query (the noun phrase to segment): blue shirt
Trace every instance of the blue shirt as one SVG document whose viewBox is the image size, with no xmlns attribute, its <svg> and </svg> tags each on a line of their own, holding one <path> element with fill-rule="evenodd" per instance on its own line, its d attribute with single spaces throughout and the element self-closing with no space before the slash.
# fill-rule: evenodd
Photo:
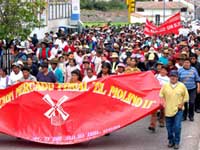
<svg viewBox="0 0 200 150">
<path fill-rule="evenodd" d="M 166 57 L 161 56 L 159 59 L 159 62 L 163 63 L 163 65 L 168 65 L 168 58 Z"/>
<path fill-rule="evenodd" d="M 46 75 L 45 75 L 41 72 L 40 71 L 37 75 L 37 81 L 41 82 L 45 82 L 56 83 L 56 78 L 53 72 L 51 71 Z"/>
<path fill-rule="evenodd" d="M 184 83 L 188 90 L 195 89 L 197 87 L 196 82 L 200 82 L 200 78 L 198 74 L 196 69 L 194 67 L 190 67 L 190 69 L 186 69 L 182 67 L 183 68 L 181 68 L 178 70 L 179 80 L 180 81 L 183 83 Z"/>
<path fill-rule="evenodd" d="M 63 83 L 64 82 L 64 78 L 62 70 L 58 68 L 56 68 L 55 71 L 52 70 L 54 73 L 58 82 L 59 83 Z"/>
</svg>

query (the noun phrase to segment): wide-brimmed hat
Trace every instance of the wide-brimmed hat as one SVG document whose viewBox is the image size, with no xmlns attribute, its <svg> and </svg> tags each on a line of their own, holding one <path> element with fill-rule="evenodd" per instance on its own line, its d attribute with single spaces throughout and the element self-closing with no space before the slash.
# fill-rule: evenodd
<svg viewBox="0 0 200 150">
<path fill-rule="evenodd" d="M 182 51 L 181 54 L 182 55 L 187 55 L 187 52 L 186 51 Z"/>
<path fill-rule="evenodd" d="M 47 47 L 49 43 L 49 40 L 43 39 L 45 40 L 41 41 L 41 44 L 45 44 Z"/>
<path fill-rule="evenodd" d="M 115 52 L 113 52 L 111 56 L 111 58 L 119 58 L 118 54 Z"/>
<path fill-rule="evenodd" d="M 170 52 L 168 51 L 170 50 L 166 49 L 162 52 L 168 54 Z"/>
<path fill-rule="evenodd" d="M 20 65 L 23 66 L 24 66 L 24 63 L 20 60 L 18 60 L 17 63 L 20 67 Z"/>
<path fill-rule="evenodd" d="M 20 45 L 15 46 L 19 49 L 25 49 L 27 47 Z"/>
<path fill-rule="evenodd" d="M 53 34 L 53 38 L 57 38 L 58 37 L 57 34 Z"/>
<path fill-rule="evenodd" d="M 125 63 L 120 63 L 116 66 L 118 67 L 122 67 L 124 68 L 127 67 L 123 64 Z"/>
<path fill-rule="evenodd" d="M 113 46 L 115 48 L 119 48 L 119 45 L 116 43 L 114 43 Z"/>
<path fill-rule="evenodd" d="M 31 49 L 27 49 L 26 51 L 25 49 L 25 54 L 30 55 L 28 54 L 33 54 L 35 52 Z"/>
<path fill-rule="evenodd" d="M 127 51 L 128 50 L 129 51 L 133 51 L 133 48 L 132 47 L 128 47 Z"/>
<path fill-rule="evenodd" d="M 21 66 L 16 62 L 14 62 L 11 67 L 13 68 L 14 66 L 19 67 Z"/>
<path fill-rule="evenodd" d="M 59 62 L 57 58 L 54 58 L 50 60 L 50 63 L 53 64 L 58 64 Z"/>
<path fill-rule="evenodd" d="M 183 41 L 178 44 L 181 46 L 187 46 L 188 44 L 184 41 Z"/>
<path fill-rule="evenodd" d="M 30 37 L 27 38 L 28 41 L 32 41 L 32 38 Z"/>
</svg>

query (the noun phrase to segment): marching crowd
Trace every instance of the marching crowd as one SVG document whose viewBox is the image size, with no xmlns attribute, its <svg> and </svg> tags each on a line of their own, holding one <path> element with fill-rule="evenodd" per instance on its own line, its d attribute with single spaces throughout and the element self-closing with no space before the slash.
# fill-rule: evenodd
<svg viewBox="0 0 200 150">
<path fill-rule="evenodd" d="M 144 26 L 129 25 L 120 27 L 106 25 L 103 27 L 86 27 L 82 33 L 65 34 L 61 29 L 56 33 L 52 32 L 46 33 L 43 40 L 39 41 L 36 34 L 24 41 L 14 41 L 9 44 L 9 49 L 12 54 L 11 59 L 11 74 L 7 73 L 8 68 L 4 68 L 4 62 L 1 63 L 0 76 L 0 89 L 4 89 L 19 82 L 26 81 L 34 81 L 58 83 L 72 82 L 70 83 L 89 82 L 99 78 L 109 76 L 113 74 L 117 75 L 151 70 L 155 75 L 162 87 L 160 96 L 165 99 L 165 103 L 159 114 L 159 124 L 161 128 L 166 125 L 168 132 L 169 146 L 178 149 L 180 141 L 181 121 L 187 120 L 194 121 L 194 117 L 195 111 L 200 114 L 200 88 L 199 84 L 200 80 L 200 31 L 194 32 L 190 31 L 185 35 L 182 34 L 178 35 L 171 34 L 167 35 L 158 35 L 148 36 L 143 34 Z M 156 131 L 157 112 L 152 114 L 149 130 Z M 1 55 L 5 50 L 5 41 L 0 40 L 0 49 Z"/>
</svg>

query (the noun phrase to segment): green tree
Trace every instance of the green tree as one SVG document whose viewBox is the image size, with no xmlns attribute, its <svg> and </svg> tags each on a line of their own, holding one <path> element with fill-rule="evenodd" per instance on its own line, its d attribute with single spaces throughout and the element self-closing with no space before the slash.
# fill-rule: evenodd
<svg viewBox="0 0 200 150">
<path fill-rule="evenodd" d="M 12 40 L 17 37 L 23 39 L 27 38 L 31 32 L 35 27 L 41 27 L 42 25 L 42 20 L 39 19 L 39 15 L 45 8 L 45 1 L 43 0 L 35 0 L 31 2 L 32 1 L 26 0 L 0 0 L 0 39 L 5 39 L 9 41 Z"/>
</svg>

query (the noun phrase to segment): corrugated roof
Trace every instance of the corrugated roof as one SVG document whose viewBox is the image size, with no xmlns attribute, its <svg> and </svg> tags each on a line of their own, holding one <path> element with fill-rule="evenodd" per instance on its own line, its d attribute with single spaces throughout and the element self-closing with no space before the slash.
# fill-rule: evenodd
<svg viewBox="0 0 200 150">
<path fill-rule="evenodd" d="M 149 2 L 136 2 L 136 8 L 151 9 L 163 9 L 163 2 L 151 2 L 147 1 Z M 187 9 L 187 5 L 182 4 L 184 3 L 178 2 L 166 2 L 165 5 L 166 3 L 165 7 L 166 5 L 166 9 L 177 9 L 184 8 L 186 7 Z"/>
</svg>

